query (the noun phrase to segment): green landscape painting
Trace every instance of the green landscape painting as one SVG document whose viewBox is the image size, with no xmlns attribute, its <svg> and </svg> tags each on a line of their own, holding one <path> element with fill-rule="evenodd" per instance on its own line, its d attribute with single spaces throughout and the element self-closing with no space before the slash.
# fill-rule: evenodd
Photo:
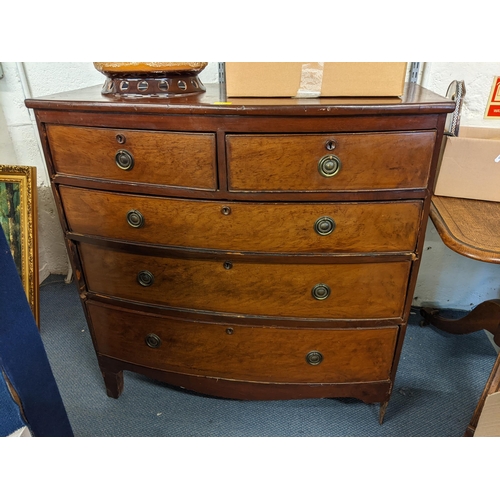
<svg viewBox="0 0 500 500">
<path fill-rule="evenodd" d="M 22 277 L 22 251 L 21 228 L 20 199 L 20 183 L 16 182 L 6 182 L 0 181 L 0 223 L 10 246 L 17 269 L 20 277 Z"/>
</svg>

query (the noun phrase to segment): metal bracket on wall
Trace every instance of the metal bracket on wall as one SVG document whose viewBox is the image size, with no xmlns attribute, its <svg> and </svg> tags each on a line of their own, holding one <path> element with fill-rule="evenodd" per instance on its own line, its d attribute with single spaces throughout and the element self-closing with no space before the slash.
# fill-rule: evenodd
<svg viewBox="0 0 500 500">
<path fill-rule="evenodd" d="M 218 70 L 219 82 L 221 83 L 225 83 L 225 63 L 223 62 L 219 62 L 218 65 Z"/>
<path fill-rule="evenodd" d="M 225 76 L 225 63 L 223 62 L 219 62 L 218 65 L 218 72 L 220 95 L 219 97 L 221 102 L 225 102 L 227 99 L 226 87 Z"/>
<path fill-rule="evenodd" d="M 411 63 L 410 74 L 410 82 L 413 83 L 417 83 L 419 70 L 420 64 L 420 62 L 413 62 Z"/>
</svg>

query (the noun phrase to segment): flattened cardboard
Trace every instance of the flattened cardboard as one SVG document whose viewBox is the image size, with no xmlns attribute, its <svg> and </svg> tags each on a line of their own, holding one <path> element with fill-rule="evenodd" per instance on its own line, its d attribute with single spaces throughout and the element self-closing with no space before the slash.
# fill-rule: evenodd
<svg viewBox="0 0 500 500">
<path fill-rule="evenodd" d="M 322 78 L 320 82 L 320 97 L 400 97 L 404 91 L 407 63 L 397 62 L 326 62 L 323 66 Z M 296 97 L 301 87 L 303 73 L 307 67 L 321 63 L 285 62 L 225 62 L 226 93 L 228 97 Z"/>
<path fill-rule="evenodd" d="M 496 392 L 487 396 L 476 429 L 474 433 L 474 437 L 500 437 L 500 393 Z"/>
<path fill-rule="evenodd" d="M 500 128 L 461 127 L 458 137 L 445 136 L 444 150 L 435 188 L 435 195 L 500 202 Z"/>
</svg>

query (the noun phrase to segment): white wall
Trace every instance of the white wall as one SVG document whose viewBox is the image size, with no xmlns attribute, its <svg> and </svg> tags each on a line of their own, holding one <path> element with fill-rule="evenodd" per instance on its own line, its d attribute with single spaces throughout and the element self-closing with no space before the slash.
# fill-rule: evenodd
<svg viewBox="0 0 500 500">
<path fill-rule="evenodd" d="M 104 77 L 94 69 L 92 63 L 8 63 L 2 63 L 4 76 L 0 81 L 0 163 L 38 166 L 40 268 L 40 279 L 44 279 L 50 274 L 66 274 L 68 267 L 64 244 L 55 209 L 32 115 L 23 104 L 26 96 L 38 97 L 62 91 L 102 84 Z M 444 246 L 431 222 L 429 222 L 421 268 L 415 294 L 414 305 L 430 305 L 460 309 L 469 309 L 486 299 L 500 297 L 500 266 L 478 262 L 456 254 Z M 500 75 L 500 63 L 440 63 L 434 62 L 421 64 L 420 80 L 423 85 L 441 95 L 445 95 L 450 82 L 456 79 L 465 81 L 467 91 L 461 121 L 462 125 L 500 127 L 500 120 L 484 120 L 483 116 L 494 75 Z M 210 63 L 200 76 L 204 83 L 217 82 L 217 63 Z"/>
</svg>

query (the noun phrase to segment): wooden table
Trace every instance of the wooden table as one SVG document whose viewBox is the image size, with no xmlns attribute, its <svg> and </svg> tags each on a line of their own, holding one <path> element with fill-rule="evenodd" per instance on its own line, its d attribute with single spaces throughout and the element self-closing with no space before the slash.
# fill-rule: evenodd
<svg viewBox="0 0 500 500">
<path fill-rule="evenodd" d="M 500 203 L 494 202 L 434 196 L 431 203 L 430 216 L 443 242 L 450 248 L 460 254 L 479 261 L 500 264 Z M 454 334 L 465 334 L 484 329 L 493 334 L 495 343 L 500 347 L 500 300 L 494 299 L 483 302 L 463 318 L 456 320 L 452 320 L 441 317 L 436 309 L 428 308 L 421 309 L 424 323 L 432 325 L 444 331 Z M 465 436 L 473 436 L 487 396 L 500 390 L 500 354 L 495 363 L 473 416 L 465 432 Z"/>
</svg>

